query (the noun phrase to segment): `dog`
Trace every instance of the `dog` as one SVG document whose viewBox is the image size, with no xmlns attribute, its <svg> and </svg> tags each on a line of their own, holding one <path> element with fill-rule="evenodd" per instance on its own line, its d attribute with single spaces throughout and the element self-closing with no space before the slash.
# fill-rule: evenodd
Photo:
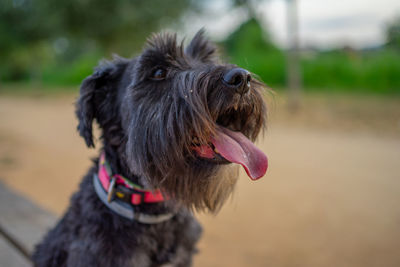
<svg viewBox="0 0 400 267">
<path fill-rule="evenodd" d="M 203 230 L 193 215 L 194 210 L 216 213 L 233 191 L 238 177 L 238 169 L 242 166 L 251 179 L 256 180 L 265 174 L 268 165 L 267 156 L 252 143 L 266 126 L 266 106 L 263 96 L 266 87 L 249 72 L 235 65 L 221 63 L 214 45 L 205 36 L 201 29 L 186 47 L 177 41 L 176 34 L 164 33 L 156 34 L 149 38 L 143 52 L 133 59 L 117 57 L 110 61 L 103 61 L 82 84 L 76 106 L 76 114 L 79 120 L 78 130 L 88 147 L 95 147 L 91 126 L 95 120 L 101 130 L 102 149 L 99 158 L 95 159 L 92 167 L 84 178 L 77 193 L 72 196 L 69 208 L 59 222 L 36 247 L 32 258 L 35 266 L 44 267 L 137 266 L 141 267 L 160 266 L 191 266 L 197 243 Z"/>
</svg>

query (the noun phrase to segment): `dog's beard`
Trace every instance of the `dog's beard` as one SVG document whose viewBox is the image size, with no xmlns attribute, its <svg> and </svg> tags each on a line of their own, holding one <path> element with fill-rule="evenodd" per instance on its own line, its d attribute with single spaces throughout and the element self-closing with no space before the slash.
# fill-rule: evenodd
<svg viewBox="0 0 400 267">
<path fill-rule="evenodd" d="M 170 177 L 166 177 L 162 182 L 161 186 L 181 203 L 187 207 L 196 209 L 197 210 L 207 210 L 213 212 L 217 212 L 232 193 L 236 183 L 238 175 L 238 166 L 230 164 L 228 165 L 212 165 L 208 163 L 201 163 L 186 170 L 186 175 L 182 173 L 182 176 Z"/>
<path fill-rule="evenodd" d="M 195 206 L 202 209 L 205 208 L 213 212 L 217 212 L 233 192 L 237 181 L 238 175 L 239 165 L 227 165 L 225 166 L 220 166 L 218 171 L 212 176 L 207 179 L 203 194 L 203 201 L 199 195 L 200 202 Z M 198 190 L 195 188 L 193 188 L 193 194 Z"/>
<path fill-rule="evenodd" d="M 234 190 L 238 177 L 239 165 L 233 164 L 215 164 L 197 158 L 189 157 L 184 164 L 177 163 L 169 168 L 167 172 L 162 173 L 153 166 L 148 167 L 146 174 L 138 174 L 141 178 L 143 185 L 155 188 L 161 188 L 166 195 L 180 204 L 191 210 L 215 212 L 218 212 Z M 133 162 L 129 165 L 134 169 L 139 166 Z"/>
</svg>

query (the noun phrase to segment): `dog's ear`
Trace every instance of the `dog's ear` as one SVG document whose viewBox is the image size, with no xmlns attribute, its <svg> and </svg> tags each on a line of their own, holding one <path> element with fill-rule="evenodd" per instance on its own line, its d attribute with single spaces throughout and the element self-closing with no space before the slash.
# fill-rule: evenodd
<svg viewBox="0 0 400 267">
<path fill-rule="evenodd" d="M 204 29 L 200 29 L 196 34 L 186 49 L 185 52 L 192 57 L 200 60 L 204 62 L 211 62 L 215 58 L 216 50 L 217 50 L 215 45 L 204 36 L 205 32 Z"/>
<path fill-rule="evenodd" d="M 80 95 L 76 104 L 76 116 L 78 117 L 79 123 L 77 128 L 80 134 L 84 139 L 88 147 L 94 147 L 92 128 L 93 120 L 96 119 L 99 123 L 99 117 L 100 109 L 106 107 L 106 101 L 110 101 L 109 96 L 112 90 L 117 91 L 115 80 L 120 77 L 127 64 L 128 60 L 120 58 L 116 58 L 112 61 L 105 61 L 95 68 L 95 70 L 93 74 L 84 79 L 80 88 Z"/>
</svg>

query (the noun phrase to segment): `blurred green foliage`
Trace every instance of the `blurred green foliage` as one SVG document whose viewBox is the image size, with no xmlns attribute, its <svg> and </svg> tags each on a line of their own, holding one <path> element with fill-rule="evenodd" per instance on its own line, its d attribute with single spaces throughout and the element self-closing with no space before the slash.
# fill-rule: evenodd
<svg viewBox="0 0 400 267">
<path fill-rule="evenodd" d="M 52 0 L 2 0 L 0 6 L 0 82 L 32 82 L 45 85 L 78 85 L 92 70 L 102 58 L 110 58 L 112 53 L 128 57 L 139 51 L 150 32 L 158 30 L 179 20 L 187 10 L 200 9 L 202 5 L 193 0 L 149 0 L 145 1 L 135 0 L 70 0 L 66 1 Z M 381 93 L 400 93 L 400 18 L 394 20 L 386 26 L 387 45 L 373 49 L 360 51 L 349 48 L 338 49 L 330 51 L 307 50 L 301 52 L 301 68 L 304 87 L 330 90 L 365 91 Z M 286 83 L 286 52 L 274 45 L 266 30 L 262 28 L 256 19 L 252 18 L 244 23 L 220 45 L 230 61 L 250 70 L 272 87 L 284 87 Z M 254 8 L 245 1 L 239 0 L 232 0 L 233 6 L 244 6 L 250 15 L 254 15 Z"/>
<path fill-rule="evenodd" d="M 303 84 L 306 89 L 318 88 L 318 90 L 325 90 L 367 91 L 379 93 L 400 93 L 400 49 L 396 49 L 393 45 L 389 45 L 378 48 L 363 51 L 359 51 L 349 48 L 345 48 L 329 51 L 308 50 L 301 53 L 301 65 Z M 270 86 L 275 87 L 281 87 L 285 85 L 285 68 L 286 64 L 284 52 L 275 46 L 260 25 L 257 20 L 253 18 L 241 25 L 235 32 L 231 34 L 223 44 L 230 60 L 235 63 L 246 68 L 255 73 L 265 82 Z"/>
<path fill-rule="evenodd" d="M 369 91 L 379 93 L 400 93 L 400 53 L 392 49 L 382 48 L 378 50 L 366 51 L 357 51 L 350 49 L 346 49 L 323 52 L 315 54 L 310 57 L 303 57 L 302 62 L 302 66 L 303 78 L 305 87 L 324 89 L 334 88 L 337 89 L 357 91 Z"/>
<path fill-rule="evenodd" d="M 84 77 L 90 74 L 93 68 L 102 57 L 110 57 L 112 53 L 117 53 L 123 56 L 130 56 L 141 48 L 148 34 L 179 19 L 185 10 L 195 7 L 194 1 L 190 0 L 77 0 L 60 1 L 56 0 L 1 0 L 0 8 L 0 81 L 6 82 L 19 81 L 34 81 L 46 83 L 73 84 L 79 83 Z"/>
</svg>

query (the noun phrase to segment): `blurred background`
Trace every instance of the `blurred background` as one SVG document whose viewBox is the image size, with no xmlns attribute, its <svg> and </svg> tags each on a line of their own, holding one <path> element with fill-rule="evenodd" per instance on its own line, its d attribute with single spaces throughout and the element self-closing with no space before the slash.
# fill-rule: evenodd
<svg viewBox="0 0 400 267">
<path fill-rule="evenodd" d="M 114 53 L 129 58 L 139 53 L 150 33 L 162 30 L 174 31 L 188 40 L 203 26 L 209 37 L 217 43 L 222 57 L 253 72 L 272 89 L 265 96 L 269 106 L 269 127 L 259 144 L 270 160 L 269 171 L 263 179 L 253 183 L 243 173 L 234 197 L 217 216 L 198 214 L 205 230 L 195 261 L 196 266 L 400 266 L 400 2 L 396 0 L 255 0 L 251 1 L 241 0 L 146 0 L 71 0 L 67 1 L 45 0 L 1 0 L 0 5 L 0 182 L 58 216 L 67 208 L 70 194 L 74 191 L 97 151 L 87 149 L 75 130 L 77 122 L 74 116 L 74 103 L 81 82 L 103 58 L 111 58 Z"/>
</svg>

